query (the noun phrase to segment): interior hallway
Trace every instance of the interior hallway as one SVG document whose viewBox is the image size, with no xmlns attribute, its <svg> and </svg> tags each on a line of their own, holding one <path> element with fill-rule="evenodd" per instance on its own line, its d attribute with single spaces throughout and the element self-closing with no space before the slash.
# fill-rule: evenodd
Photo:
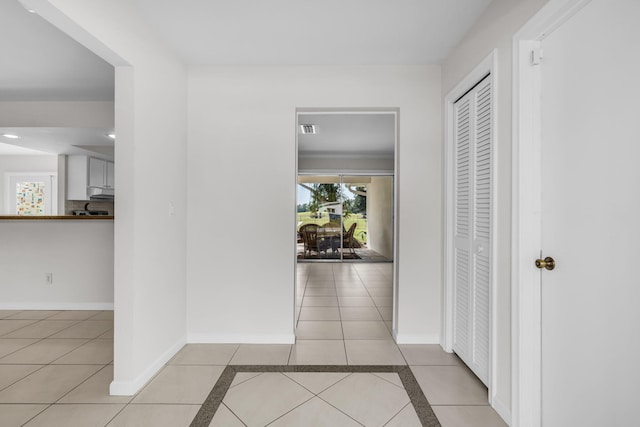
<svg viewBox="0 0 640 427">
<path fill-rule="evenodd" d="M 189 426 L 227 365 L 408 365 L 443 427 L 483 427 L 506 426 L 487 402 L 487 390 L 454 355 L 444 353 L 438 345 L 396 345 L 390 333 L 392 311 L 391 264 L 325 263 L 298 264 L 297 341 L 295 345 L 187 344 L 136 396 L 108 396 L 113 369 L 113 312 L 69 311 L 0 311 L 0 418 L 3 426 L 171 426 Z M 420 425 L 395 373 L 261 373 L 237 373 L 210 426 L 272 425 L 276 426 L 299 425 L 299 419 L 311 420 L 316 417 L 333 425 Z M 357 397 L 368 392 L 364 411 Z M 279 402 L 265 404 L 266 398 L 276 396 Z"/>
</svg>

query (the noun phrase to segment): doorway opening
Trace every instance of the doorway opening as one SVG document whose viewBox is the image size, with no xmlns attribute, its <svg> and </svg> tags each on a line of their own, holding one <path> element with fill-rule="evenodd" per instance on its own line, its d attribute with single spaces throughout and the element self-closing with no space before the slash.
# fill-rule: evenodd
<svg viewBox="0 0 640 427">
<path fill-rule="evenodd" d="M 397 111 L 389 110 L 305 110 L 297 111 L 296 122 L 297 140 L 296 219 L 295 223 L 296 257 L 297 262 L 393 262 L 395 253 L 396 167 Z"/>
<path fill-rule="evenodd" d="M 294 236 L 296 240 L 295 329 L 297 339 L 368 339 L 373 336 L 393 338 L 396 317 L 395 300 L 397 293 L 396 266 L 397 234 L 397 133 L 398 109 L 344 110 L 299 109 L 296 114 L 296 196 Z M 345 352 L 344 343 L 336 343 L 336 353 Z M 356 326 L 366 327 L 366 331 L 355 332 L 349 329 Z M 337 360 L 344 356 L 336 354 Z"/>
<path fill-rule="evenodd" d="M 393 175 L 336 175 L 324 176 L 299 174 L 298 179 L 297 202 L 297 260 L 302 262 L 319 260 L 385 262 L 393 262 Z"/>
</svg>

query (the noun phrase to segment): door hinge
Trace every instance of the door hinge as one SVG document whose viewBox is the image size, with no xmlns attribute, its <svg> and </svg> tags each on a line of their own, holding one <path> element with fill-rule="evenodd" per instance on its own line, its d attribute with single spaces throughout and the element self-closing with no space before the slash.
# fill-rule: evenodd
<svg viewBox="0 0 640 427">
<path fill-rule="evenodd" d="M 531 66 L 535 66 L 539 65 L 542 61 L 543 56 L 543 52 L 541 47 L 537 46 L 532 49 L 530 55 L 530 64 Z"/>
</svg>

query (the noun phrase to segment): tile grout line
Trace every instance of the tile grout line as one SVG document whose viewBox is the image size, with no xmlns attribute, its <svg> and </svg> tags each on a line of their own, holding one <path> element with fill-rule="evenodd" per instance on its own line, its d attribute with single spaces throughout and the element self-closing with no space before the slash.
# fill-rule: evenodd
<svg viewBox="0 0 640 427">
<path fill-rule="evenodd" d="M 5 339 L 35 339 L 36 341 L 32 343 L 18 349 L 14 350 L 14 351 L 2 356 L 0 359 L 0 365 L 5 365 L 1 361 L 4 358 L 29 347 L 42 341 L 47 338 L 6 338 L 0 337 L 0 340 Z M 6 365 L 10 365 L 12 364 L 8 364 Z"/>
<path fill-rule="evenodd" d="M 40 367 L 4 388 L 2 390 L 6 389 L 34 374 L 50 366 L 86 366 L 99 367 L 95 372 L 64 393 L 54 401 L 49 403 L 30 403 L 28 404 L 43 405 L 43 409 L 24 422 L 23 425 L 30 422 L 43 413 L 56 405 L 67 405 L 59 402 L 60 400 L 101 371 L 103 369 L 111 364 L 96 363 L 83 364 L 79 363 L 67 364 L 54 364 L 57 361 L 85 345 L 98 339 L 103 333 L 93 338 L 53 338 L 53 336 L 74 326 L 84 322 L 94 316 L 84 319 L 58 319 L 52 320 L 49 318 L 59 315 L 65 311 L 56 311 L 58 312 L 44 318 L 39 319 L 32 323 L 9 333 L 18 331 L 26 327 L 36 325 L 41 322 L 48 321 L 74 321 L 69 326 L 44 337 L 40 338 L 1 338 L 4 339 L 35 339 L 36 341 L 15 351 L 3 356 L 3 358 L 49 339 L 84 340 L 81 344 L 47 363 L 29 364 L 22 364 L 18 363 L 4 364 L 4 366 L 23 365 L 27 366 L 32 365 L 40 365 Z M 91 404 L 93 403 L 69 403 L 68 405 L 76 405 Z M 115 415 L 117 416 L 127 405 L 124 405 L 122 409 Z"/>
<path fill-rule="evenodd" d="M 343 348 L 345 356 L 345 362 L 348 367 L 349 364 L 349 359 L 347 350 L 346 345 L 346 341 L 344 331 L 344 324 L 342 318 L 342 312 L 339 299 L 337 299 L 338 301 L 338 316 L 340 320 L 340 325 L 341 329 L 342 337 Z M 332 266 L 333 277 L 334 275 L 333 280 L 334 288 L 336 291 L 336 299 L 337 297 L 337 286 L 335 278 L 335 271 L 334 273 L 333 268 Z"/>
<path fill-rule="evenodd" d="M 388 383 L 397 387 L 404 390 L 404 387 L 401 387 L 394 383 L 384 378 L 377 375 L 376 374 L 380 372 L 374 372 L 376 373 L 371 373 L 380 379 L 387 382 Z"/>
<path fill-rule="evenodd" d="M 490 407 L 491 409 L 491 405 L 489 403 L 483 404 L 476 404 L 456 403 L 452 403 L 448 404 L 433 404 L 430 406 L 435 407 L 458 407 L 462 406 L 467 407 Z"/>
<path fill-rule="evenodd" d="M 265 427 L 270 425 L 272 424 L 283 417 L 299 407 L 307 403 L 316 397 L 317 397 L 317 395 L 302 385 L 298 383 L 286 375 L 283 374 L 283 376 L 297 385 L 303 388 L 312 394 L 312 396 L 308 399 L 301 403 L 296 406 L 283 414 L 272 420 L 265 425 Z M 246 425 L 244 422 L 242 423 Z"/>
<path fill-rule="evenodd" d="M 382 427 L 386 427 L 391 422 L 403 411 L 408 407 L 406 406 L 412 405 L 411 401 L 410 401 L 404 406 L 385 423 Z"/>
<path fill-rule="evenodd" d="M 222 401 L 220 404 L 229 410 L 243 426 L 248 427 L 247 425 L 233 410 Z"/>
<path fill-rule="evenodd" d="M 314 392 L 314 397 L 316 397 L 346 416 L 358 424 L 359 424 L 364 427 L 366 427 L 361 423 L 339 408 L 335 406 L 330 402 L 329 402 L 320 396 L 320 394 L 324 392 L 348 378 L 354 374 L 350 373 L 343 378 L 339 380 L 333 384 L 324 389 L 320 392 L 316 394 Z"/>
<path fill-rule="evenodd" d="M 48 405 L 32 417 L 27 420 L 22 424 L 21 425 L 23 426 L 27 424 L 44 412 L 53 406 L 53 404 L 45 404 Z"/>
<path fill-rule="evenodd" d="M 94 364 L 55 364 L 56 361 L 66 356 L 74 351 L 98 338 L 51 338 L 51 336 L 49 336 L 42 338 L 0 338 L 1 339 L 36 339 L 37 341 L 3 356 L 2 359 L 15 353 L 28 348 L 47 339 L 68 339 L 89 340 L 61 355 L 57 358 L 47 363 L 0 363 L 0 366 L 25 365 L 24 366 L 40 365 L 41 367 L 35 370 L 16 381 L 0 389 L 2 391 L 8 388 L 41 370 L 51 365 L 58 366 L 74 366 L 103 365 L 103 368 L 99 369 L 96 373 L 98 372 L 106 366 L 108 366 L 111 362 L 105 365 L 93 363 Z M 27 326 L 35 325 L 41 321 L 47 320 L 47 317 Z M 83 321 L 81 320 L 68 327 L 71 327 Z M 54 316 L 60 313 L 50 315 Z M 59 333 L 56 332 L 52 334 L 53 335 Z M 92 377 L 95 373 L 91 375 Z"/>
<path fill-rule="evenodd" d="M 29 376 L 43 369 L 48 365 L 44 364 L 40 364 L 40 368 L 37 369 L 29 373 L 10 384 L 5 387 L 0 389 L 0 391 L 3 391 L 8 388 L 23 380 Z M 2 366 L 9 366 L 18 365 L 16 364 L 9 364 L 5 365 Z M 22 364 L 20 365 L 27 366 L 34 366 L 32 365 L 39 366 L 36 364 L 30 365 L 26 365 Z"/>
<path fill-rule="evenodd" d="M 96 375 L 101 371 L 108 366 L 109 366 L 109 364 L 105 364 L 107 365 L 104 365 L 99 369 L 95 372 L 87 377 L 87 378 L 83 380 L 74 387 L 67 392 L 65 393 L 61 396 L 55 401 L 51 404 L 58 404 L 58 402 L 83 384 L 90 379 Z M 57 365 L 60 366 L 88 366 L 86 365 Z M 91 365 L 94 366 L 96 365 Z"/>
</svg>

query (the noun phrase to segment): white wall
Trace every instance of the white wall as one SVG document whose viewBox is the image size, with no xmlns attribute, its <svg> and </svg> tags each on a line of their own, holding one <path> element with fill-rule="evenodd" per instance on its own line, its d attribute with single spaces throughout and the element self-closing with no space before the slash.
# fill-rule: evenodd
<svg viewBox="0 0 640 427">
<path fill-rule="evenodd" d="M 298 158 L 298 171 L 302 173 L 333 172 L 341 173 L 356 172 L 380 172 L 393 173 L 394 169 L 394 157 L 375 157 L 359 156 L 355 155 L 351 156 L 342 156 L 311 156 Z"/>
<path fill-rule="evenodd" d="M 497 49 L 498 66 L 497 111 L 495 123 L 497 124 L 497 138 L 495 142 L 496 211 L 498 228 L 495 244 L 497 248 L 497 271 L 493 271 L 498 285 L 497 309 L 497 382 L 494 386 L 495 397 L 494 406 L 506 420 L 510 417 L 511 397 L 511 319 L 510 315 L 511 297 L 510 288 L 511 222 L 511 111 L 512 37 L 519 28 L 545 4 L 547 0 L 526 0 L 515 2 L 511 0 L 494 0 L 465 37 L 444 62 L 442 66 L 442 93 L 444 97 L 494 49 Z"/>
<path fill-rule="evenodd" d="M 5 173 L 10 172 L 58 172 L 58 155 L 0 155 L 0 215 L 6 214 L 5 207 L 6 190 Z"/>
<path fill-rule="evenodd" d="M 118 192 L 115 214 L 115 315 L 114 380 L 110 390 L 116 394 L 133 394 L 185 343 L 186 218 L 186 69 L 177 57 L 155 38 L 154 32 L 139 17 L 134 4 L 128 0 L 28 0 L 29 4 L 40 14 L 115 66 L 116 83 L 115 92 L 116 162 L 118 166 L 115 179 Z"/>
<path fill-rule="evenodd" d="M 0 217 L 0 235 L 2 239 L 0 252 L 0 309 L 88 310 L 113 308 L 113 220 L 4 220 Z M 53 284 L 47 284 L 45 273 L 53 273 Z"/>
<path fill-rule="evenodd" d="M 390 259 L 393 259 L 393 177 L 385 176 L 371 177 L 371 182 L 367 186 L 367 226 L 368 230 L 367 237 L 367 246 L 371 249 Z M 420 225 L 418 225 L 415 230 L 419 230 Z"/>
<path fill-rule="evenodd" d="M 109 128 L 113 126 L 114 118 L 114 102 L 91 102 L 87 101 L 81 102 L 76 101 L 72 102 L 54 101 L 34 102 L 0 102 L 0 127 L 86 127 Z"/>
<path fill-rule="evenodd" d="M 440 66 L 326 67 L 192 66 L 189 72 L 188 227 L 188 340 L 193 341 L 289 342 L 293 340 L 295 244 L 295 192 L 296 174 L 295 141 L 296 108 L 399 108 L 399 241 L 398 278 L 399 282 L 397 336 L 399 342 L 438 342 L 440 326 L 441 262 L 441 107 Z M 413 224 L 423 224 L 418 234 Z"/>
</svg>

